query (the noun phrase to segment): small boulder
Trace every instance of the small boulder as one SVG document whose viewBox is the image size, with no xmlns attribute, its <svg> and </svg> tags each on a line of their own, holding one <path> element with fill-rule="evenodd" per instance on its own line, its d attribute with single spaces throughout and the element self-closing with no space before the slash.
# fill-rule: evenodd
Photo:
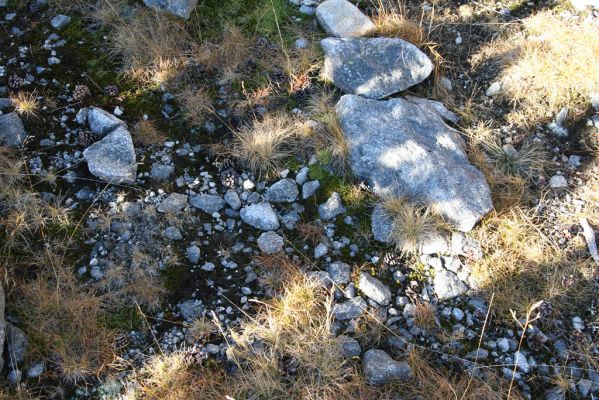
<svg viewBox="0 0 599 400">
<path fill-rule="evenodd" d="M 281 251 L 284 245 L 284 240 L 281 236 L 276 233 L 272 231 L 268 231 L 261 234 L 256 242 L 261 250 L 262 251 L 268 254 L 273 254 L 277 253 Z"/>
<path fill-rule="evenodd" d="M 118 184 L 124 183 L 131 184 L 135 182 L 137 172 L 137 168 L 135 151 L 130 133 L 125 127 L 119 125 L 102 139 L 94 143 L 83 151 L 84 158 L 87 162 L 89 170 L 93 175 L 107 182 Z"/>
<path fill-rule="evenodd" d="M 82 116 L 82 119 L 86 118 L 91 131 L 97 136 L 103 136 L 120 126 L 127 128 L 125 122 L 121 120 L 112 114 L 102 109 L 95 107 L 91 107 L 88 109 L 83 109 L 79 111 Z"/>
<path fill-rule="evenodd" d="M 266 202 L 261 202 L 263 203 L 252 204 L 241 209 L 240 214 L 242 220 L 247 224 L 264 231 L 272 231 L 279 228 L 279 221 L 276 213 L 272 208 L 270 204 Z"/>
<path fill-rule="evenodd" d="M 287 178 L 278 181 L 269 187 L 266 192 L 264 196 L 265 200 L 276 203 L 288 202 L 289 203 L 293 202 L 298 197 L 299 191 L 296 184 L 294 180 Z"/>
<path fill-rule="evenodd" d="M 65 26 L 70 22 L 71 18 L 71 17 L 64 15 L 60 14 L 52 18 L 50 22 L 51 26 L 56 29 L 60 29 Z"/>
<path fill-rule="evenodd" d="M 200 260 L 201 252 L 200 248 L 196 245 L 191 245 L 187 247 L 186 251 L 186 255 L 189 262 L 193 264 L 197 264 Z"/>
<path fill-rule="evenodd" d="M 388 286 L 383 283 L 366 272 L 361 272 L 359 277 L 358 288 L 369 298 L 382 305 L 387 305 L 391 302 L 392 298 L 392 293 Z"/>
<path fill-rule="evenodd" d="M 411 371 L 409 364 L 405 362 L 398 362 L 391 358 L 385 351 L 377 349 L 372 349 L 367 351 L 366 352 L 362 359 L 365 377 L 368 383 L 374 385 L 382 385 L 397 380 L 406 380 L 410 377 Z"/>
<path fill-rule="evenodd" d="M 338 339 L 340 343 L 341 351 L 343 357 L 348 358 L 356 357 L 360 356 L 361 352 L 361 347 L 358 341 L 355 339 L 345 335 L 339 335 Z"/>
<path fill-rule="evenodd" d="M 435 277 L 434 275 L 433 285 L 435 293 L 440 300 L 444 300 L 458 296 L 466 292 L 468 288 L 465 283 L 461 281 L 455 273 L 445 269 L 440 269 L 435 271 Z"/>
<path fill-rule="evenodd" d="M 157 207 L 158 211 L 163 213 L 168 212 L 172 213 L 176 213 L 182 210 L 187 206 L 188 196 L 183 194 L 177 193 L 171 193 L 168 197 L 163 200 Z"/>
<path fill-rule="evenodd" d="M 325 221 L 331 220 L 335 219 L 338 215 L 345 213 L 347 211 L 343 205 L 341 197 L 338 192 L 334 192 L 326 202 L 320 205 L 318 209 L 319 211 L 320 218 Z"/>
<path fill-rule="evenodd" d="M 317 180 L 313 180 L 315 181 L 309 181 L 304 183 L 302 187 L 302 198 L 305 200 L 313 196 L 317 190 L 320 186 L 320 182 Z"/>
<path fill-rule="evenodd" d="M 327 269 L 330 275 L 333 282 L 339 285 L 343 285 L 349 283 L 351 279 L 351 269 L 350 265 L 340 261 L 332 262 Z"/>
<path fill-rule="evenodd" d="M 224 194 L 224 199 L 227 204 L 231 209 L 235 210 L 239 210 L 241 207 L 242 203 L 239 196 L 235 190 L 229 190 Z"/>
<path fill-rule="evenodd" d="M 349 320 L 357 318 L 363 314 L 367 307 L 366 301 L 361 297 L 357 296 L 345 302 L 341 303 L 336 303 L 333 307 L 332 311 L 332 315 L 338 320 Z"/>
<path fill-rule="evenodd" d="M 0 115 L 0 144 L 9 147 L 17 147 L 22 144 L 27 136 L 27 133 L 21 120 L 17 113 L 11 111 L 11 113 Z"/>
<path fill-rule="evenodd" d="M 164 11 L 174 15 L 182 18 L 189 19 L 191 15 L 191 13 L 195 8 L 197 6 L 198 0 L 144 0 L 144 4 L 147 6 L 160 11 Z"/>
<path fill-rule="evenodd" d="M 191 198 L 190 203 L 193 207 L 197 208 L 211 215 L 225 207 L 225 202 L 219 195 L 201 194 Z"/>
<path fill-rule="evenodd" d="M 336 37 L 357 37 L 364 36 L 376 30 L 376 27 L 372 21 L 355 6 L 347 0 L 326 0 L 317 6 L 315 14 L 318 20 L 323 29 L 329 34 Z"/>
</svg>

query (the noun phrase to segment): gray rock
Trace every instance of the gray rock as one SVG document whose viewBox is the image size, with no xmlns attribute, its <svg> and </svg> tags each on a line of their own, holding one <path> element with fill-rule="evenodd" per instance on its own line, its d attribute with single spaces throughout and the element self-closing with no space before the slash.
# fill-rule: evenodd
<svg viewBox="0 0 599 400">
<path fill-rule="evenodd" d="M 6 323 L 6 330 L 7 352 L 8 368 L 14 369 L 23 363 L 26 353 L 28 345 L 28 338 L 22 330 L 15 326 L 9 323 Z"/>
<path fill-rule="evenodd" d="M 332 286 L 332 282 L 329 274 L 325 271 L 309 271 L 306 275 L 314 282 L 325 288 L 329 288 Z"/>
<path fill-rule="evenodd" d="M 197 264 L 199 262 L 201 254 L 201 251 L 199 247 L 195 245 L 191 245 L 187 247 L 186 251 L 186 255 L 189 262 L 193 264 Z"/>
<path fill-rule="evenodd" d="M 333 282 L 339 285 L 343 285 L 349 283 L 351 279 L 351 266 L 341 261 L 337 261 L 330 264 L 327 269 L 330 275 Z"/>
<path fill-rule="evenodd" d="M 453 232 L 451 238 L 451 253 L 454 255 L 461 255 L 466 257 L 472 260 L 477 260 L 481 259 L 483 255 L 481 247 L 479 242 L 475 239 L 468 236 L 462 232 Z"/>
<path fill-rule="evenodd" d="M 158 211 L 163 213 L 168 212 L 172 213 L 176 213 L 182 210 L 187 206 L 188 196 L 183 194 L 177 193 L 171 193 L 168 197 L 163 200 L 157 207 Z"/>
<path fill-rule="evenodd" d="M 358 283 L 358 288 L 369 298 L 382 305 L 388 305 L 391 301 L 392 297 L 392 293 L 388 286 L 383 283 L 366 272 L 361 272 Z"/>
<path fill-rule="evenodd" d="M 341 197 L 338 192 L 334 192 L 326 202 L 320 205 L 318 209 L 319 211 L 320 218 L 325 221 L 331 220 L 335 218 L 339 215 L 346 212 L 345 206 L 344 208 Z"/>
<path fill-rule="evenodd" d="M 308 180 L 309 172 L 309 168 L 307 167 L 302 167 L 298 172 L 295 179 L 297 184 L 302 185 Z"/>
<path fill-rule="evenodd" d="M 327 254 L 328 250 L 327 246 L 323 243 L 320 243 L 315 247 L 314 252 L 314 258 L 317 259 L 324 257 Z"/>
<path fill-rule="evenodd" d="M 377 349 L 370 349 L 364 354 L 362 361 L 365 377 L 368 383 L 374 385 L 382 385 L 397 380 L 405 380 L 409 378 L 411 373 L 410 366 L 405 362 L 399 362 L 392 359 L 385 351 Z"/>
<path fill-rule="evenodd" d="M 433 283 L 435 293 L 439 299 L 443 300 L 455 297 L 464 293 L 468 290 L 468 287 L 458 278 L 456 274 L 445 269 L 436 270 Z"/>
<path fill-rule="evenodd" d="M 0 115 L 0 144 L 9 147 L 17 147 L 22 144 L 27 136 L 24 126 L 19 116 L 14 112 L 11 113 Z"/>
<path fill-rule="evenodd" d="M 360 356 L 361 352 L 361 347 L 358 341 L 355 339 L 345 335 L 337 336 L 341 346 L 341 352 L 344 358 L 349 358 L 356 357 Z"/>
<path fill-rule="evenodd" d="M 357 177 L 366 180 L 377 194 L 411 198 L 420 203 L 431 205 L 454 227 L 462 231 L 469 231 L 479 219 L 492 209 L 491 193 L 482 173 L 470 163 L 463 149 L 464 143 L 458 132 L 447 126 L 442 118 L 451 116 L 447 110 L 441 110 L 442 104 L 410 98 L 406 99 L 396 98 L 385 101 L 366 99 L 359 96 L 345 95 L 337 104 L 336 111 L 349 147 L 349 157 L 351 168 Z"/>
<path fill-rule="evenodd" d="M 324 69 L 323 73 L 325 78 L 346 93 L 354 94 L 369 98 L 380 99 L 404 90 L 421 82 L 428 77 L 434 67 L 428 57 L 414 45 L 401 39 L 391 38 L 326 38 L 320 42 L 325 54 Z"/>
<path fill-rule="evenodd" d="M 181 315 L 185 320 L 192 320 L 196 318 L 202 314 L 204 307 L 201 301 L 193 299 L 189 299 L 179 304 L 179 307 Z"/>
<path fill-rule="evenodd" d="M 135 151 L 129 130 L 122 126 L 117 126 L 113 131 L 108 134 L 102 139 L 94 143 L 83 151 L 84 158 L 87 162 L 89 170 L 95 176 L 110 183 L 121 184 L 119 183 L 131 184 L 135 182 L 137 172 L 137 168 Z"/>
<path fill-rule="evenodd" d="M 465 355 L 465 358 L 469 360 L 485 360 L 487 359 L 489 354 L 488 350 L 481 348 L 476 350 L 471 351 Z"/>
<path fill-rule="evenodd" d="M 12 100 L 9 98 L 0 98 L 0 110 L 4 110 L 11 107 L 12 105 Z"/>
<path fill-rule="evenodd" d="M 259 247 L 262 251 L 266 253 L 271 254 L 277 253 L 281 251 L 284 245 L 284 239 L 279 235 L 272 231 L 268 231 L 270 232 L 265 232 L 260 235 L 257 241 Z"/>
<path fill-rule="evenodd" d="M 0 0 L 0 7 L 5 8 L 3 7 L 7 7 L 8 1 L 9 0 Z"/>
<path fill-rule="evenodd" d="M 190 203 L 193 207 L 197 208 L 211 215 L 216 212 L 218 212 L 225 207 L 225 202 L 220 196 L 216 195 L 205 194 L 201 194 L 191 198 Z"/>
<path fill-rule="evenodd" d="M 299 193 L 297 186 L 294 180 L 287 178 L 286 179 L 282 179 L 270 186 L 267 190 L 264 196 L 265 200 L 276 203 L 289 202 L 289 203 L 295 201 Z"/>
<path fill-rule="evenodd" d="M 20 381 L 22 377 L 22 373 L 20 369 L 15 368 L 15 369 L 10 370 L 7 375 L 7 379 L 10 384 L 13 385 L 17 385 Z"/>
<path fill-rule="evenodd" d="M 530 366 L 525 356 L 520 352 L 516 352 L 514 355 L 514 363 L 519 371 L 525 374 L 527 374 L 530 370 Z"/>
<path fill-rule="evenodd" d="M 315 181 L 309 181 L 304 183 L 302 187 L 302 197 L 304 200 L 309 198 L 314 195 L 317 190 L 320 186 L 320 182 L 317 180 L 313 180 Z"/>
<path fill-rule="evenodd" d="M 192 11 L 197 7 L 198 0 L 144 0 L 144 4 L 149 7 L 153 8 L 157 10 L 164 11 L 182 18 L 189 19 Z"/>
<path fill-rule="evenodd" d="M 269 203 L 263 201 L 262 203 L 252 204 L 241 209 L 240 214 L 241 219 L 247 224 L 264 231 L 271 231 L 279 228 L 279 222 L 276 214 Z"/>
<path fill-rule="evenodd" d="M 181 240 L 183 237 L 181 232 L 177 227 L 169 226 L 171 227 L 167 227 L 164 231 L 164 236 L 171 240 Z"/>
<path fill-rule="evenodd" d="M 3 287 L 0 281 L 0 372 L 2 371 L 4 364 L 4 359 L 3 355 L 4 351 L 5 333 L 5 320 L 4 316 L 5 312 L 5 297 Z"/>
<path fill-rule="evenodd" d="M 32 379 L 37 378 L 42 375 L 45 369 L 45 366 L 43 362 L 37 362 L 28 369 L 27 374 L 27 378 Z"/>
<path fill-rule="evenodd" d="M 321 26 L 327 33 L 336 37 L 357 37 L 364 36 L 376 30 L 376 27 L 372 21 L 355 6 L 347 0 L 327 0 L 316 7 L 316 16 Z"/>
<path fill-rule="evenodd" d="M 553 176 L 552 176 L 549 181 L 549 186 L 553 189 L 564 189 L 568 187 L 568 183 L 566 179 L 563 175 L 557 174 Z"/>
<path fill-rule="evenodd" d="M 86 118 L 91 131 L 98 136 L 103 136 L 114 130 L 120 126 L 127 128 L 125 122 L 121 120 L 112 114 L 102 109 L 95 107 L 90 107 L 92 108 L 79 110 L 83 117 L 81 118 Z"/>
<path fill-rule="evenodd" d="M 374 208 L 371 215 L 371 229 L 375 240 L 385 243 L 390 243 L 390 236 L 393 230 L 393 222 L 392 217 L 388 216 L 381 204 L 377 204 Z"/>
<path fill-rule="evenodd" d="M 230 190 L 225 193 L 224 198 L 225 202 L 234 210 L 239 210 L 241 207 L 242 203 L 237 192 L 233 190 Z"/>
<path fill-rule="evenodd" d="M 64 15 L 61 14 L 56 16 L 51 19 L 50 23 L 52 27 L 56 29 L 60 29 L 69 23 L 71 19 L 71 17 Z"/>
<path fill-rule="evenodd" d="M 173 176 L 175 172 L 175 165 L 153 164 L 150 171 L 150 175 L 153 180 L 158 182 L 167 180 Z"/>
<path fill-rule="evenodd" d="M 366 301 L 361 297 L 357 296 L 345 302 L 341 303 L 336 303 L 333 307 L 332 311 L 332 315 L 338 320 L 349 320 L 357 318 L 363 314 L 367 307 Z"/>
</svg>

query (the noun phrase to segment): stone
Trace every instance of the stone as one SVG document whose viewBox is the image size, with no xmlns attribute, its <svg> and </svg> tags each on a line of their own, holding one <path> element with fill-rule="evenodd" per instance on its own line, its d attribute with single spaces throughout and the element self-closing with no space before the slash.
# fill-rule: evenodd
<svg viewBox="0 0 599 400">
<path fill-rule="evenodd" d="M 247 224 L 264 231 L 271 231 L 279 228 L 279 223 L 277 215 L 269 203 L 265 202 L 254 204 L 245 207 L 241 209 L 240 214 L 241 219 Z"/>
<path fill-rule="evenodd" d="M 362 361 L 365 378 L 368 383 L 374 385 L 382 385 L 397 380 L 406 380 L 410 377 L 411 371 L 410 366 L 405 362 L 398 362 L 391 358 L 385 351 L 378 349 L 369 349 L 363 356 Z"/>
<path fill-rule="evenodd" d="M 181 211 L 187 206 L 188 196 L 183 194 L 177 193 L 171 193 L 168 197 L 163 200 L 157 207 L 157 211 L 164 213 L 168 212 L 171 213 L 176 213 Z"/>
<path fill-rule="evenodd" d="M 321 27 L 329 34 L 336 37 L 358 37 L 367 35 L 377 29 L 372 21 L 355 6 L 347 0 L 326 0 L 317 6 L 315 14 Z"/>
<path fill-rule="evenodd" d="M 393 228 L 393 221 L 391 217 L 387 214 L 381 204 L 377 204 L 374 208 L 371 215 L 371 229 L 374 239 L 381 242 L 386 243 L 390 243 L 390 236 L 392 232 Z"/>
<path fill-rule="evenodd" d="M 150 176 L 153 180 L 158 182 L 167 180 L 173 176 L 175 172 L 175 165 L 166 165 L 157 163 L 152 165 L 150 172 Z"/>
<path fill-rule="evenodd" d="M 208 214 L 212 215 L 213 213 L 218 212 L 225 207 L 225 201 L 218 195 L 205 194 L 201 194 L 191 198 L 189 202 L 192 206 L 201 210 Z"/>
<path fill-rule="evenodd" d="M 338 215 L 345 213 L 346 211 L 345 207 L 343 206 L 341 197 L 338 192 L 333 192 L 332 194 L 326 202 L 320 205 L 318 209 L 319 211 L 320 218 L 325 221 L 331 220 L 335 219 Z"/>
<path fill-rule="evenodd" d="M 359 278 L 358 284 L 358 288 L 369 298 L 382 305 L 387 305 L 391 302 L 392 298 L 392 293 L 388 286 L 366 272 L 361 272 Z"/>
<path fill-rule="evenodd" d="M 192 320 L 196 318 L 202 314 L 204 307 L 201 301 L 193 299 L 189 299 L 179 304 L 180 313 L 183 318 L 188 321 Z"/>
<path fill-rule="evenodd" d="M 96 107 L 91 107 L 86 112 L 80 111 L 86 118 L 91 131 L 97 136 L 104 136 L 114 130 L 118 127 L 121 126 L 126 128 L 126 123 L 112 114 L 106 111 Z"/>
<path fill-rule="evenodd" d="M 198 0 L 144 0 L 145 5 L 154 9 L 167 12 L 176 16 L 184 18 L 189 20 L 191 13 L 195 8 L 197 6 Z"/>
<path fill-rule="evenodd" d="M 201 251 L 199 247 L 195 245 L 191 245 L 187 247 L 186 252 L 186 256 L 189 262 L 193 264 L 197 264 L 199 262 L 201 254 Z"/>
<path fill-rule="evenodd" d="M 309 168 L 307 167 L 302 167 L 298 172 L 295 179 L 297 184 L 302 185 L 308 180 L 309 172 Z"/>
<path fill-rule="evenodd" d="M 553 176 L 552 176 L 549 181 L 549 186 L 553 189 L 564 189 L 568 187 L 568 183 L 566 179 L 563 175 L 557 174 Z"/>
<path fill-rule="evenodd" d="M 331 278 L 334 283 L 340 285 L 344 285 L 350 282 L 351 278 L 351 269 L 350 265 L 340 261 L 337 261 L 330 264 L 327 269 Z"/>
<path fill-rule="evenodd" d="M 268 231 L 270 232 L 265 232 L 260 235 L 257 241 L 260 250 L 268 254 L 274 254 L 279 252 L 283 249 L 284 243 L 284 239 L 279 235 L 272 231 Z"/>
<path fill-rule="evenodd" d="M 320 42 L 325 54 L 323 76 L 344 92 L 374 99 L 380 99 L 404 90 L 421 82 L 429 76 L 433 69 L 433 65 L 429 58 L 414 45 L 401 39 L 393 38 L 326 38 Z"/>
<path fill-rule="evenodd" d="M 52 27 L 56 29 L 60 29 L 65 26 L 70 22 L 71 18 L 71 17 L 64 15 L 61 14 L 56 16 L 51 19 L 50 23 Z"/>
<path fill-rule="evenodd" d="M 294 180 L 287 178 L 286 179 L 282 179 L 270 186 L 267 190 L 264 196 L 265 200 L 276 203 L 281 203 L 286 202 L 290 203 L 294 201 L 298 197 L 299 191 L 297 185 Z"/>
<path fill-rule="evenodd" d="M 22 144 L 27 136 L 27 133 L 21 120 L 17 113 L 11 111 L 11 113 L 0 115 L 0 145 L 11 147 L 17 147 Z"/>
<path fill-rule="evenodd" d="M 22 330 L 15 326 L 9 323 L 6 323 L 6 332 L 7 352 L 8 367 L 11 369 L 15 369 L 22 364 L 25 359 L 25 357 L 28 345 L 28 338 Z"/>
<path fill-rule="evenodd" d="M 361 297 L 357 296 L 345 302 L 341 303 L 337 303 L 333 305 L 332 311 L 332 315 L 338 320 L 344 321 L 345 320 L 349 320 L 357 318 L 363 314 L 367 307 L 366 301 Z"/>
<path fill-rule="evenodd" d="M 313 180 L 315 181 L 309 181 L 304 183 L 302 187 L 302 198 L 305 200 L 313 196 L 317 190 L 320 186 L 320 182 L 317 180 Z"/>
<path fill-rule="evenodd" d="M 360 356 L 361 352 L 361 347 L 358 341 L 355 339 L 345 335 L 339 335 L 338 338 L 340 344 L 341 350 L 343 357 L 348 358 L 356 357 Z"/>
<path fill-rule="evenodd" d="M 419 203 L 432 206 L 454 227 L 461 231 L 470 231 L 475 223 L 492 209 L 491 192 L 482 173 L 470 163 L 463 148 L 465 144 L 457 131 L 445 124 L 444 119 L 455 117 L 439 103 L 410 97 L 406 99 L 396 98 L 384 101 L 374 100 L 352 95 L 343 95 L 336 106 L 336 111 L 349 148 L 349 162 L 355 176 L 366 181 L 378 195 L 410 198 Z M 384 229 L 378 237 L 384 236 Z"/>
<path fill-rule="evenodd" d="M 228 190 L 224 195 L 224 199 L 227 204 L 230 208 L 234 210 L 238 210 L 242 207 L 242 203 L 239 196 L 236 191 L 232 190 Z"/>
<path fill-rule="evenodd" d="M 323 243 L 320 243 L 315 247 L 314 252 L 314 258 L 317 259 L 324 257 L 328 252 L 328 250 L 327 246 Z"/>
<path fill-rule="evenodd" d="M 99 178 L 105 181 L 116 184 L 131 184 L 135 182 L 137 172 L 137 168 L 135 151 L 130 133 L 124 126 L 118 126 L 103 138 L 85 149 L 83 153 L 84 158 L 87 162 L 90 173 Z"/>
<path fill-rule="evenodd" d="M 30 367 L 27 372 L 27 378 L 32 379 L 37 378 L 42 375 L 45 369 L 45 366 L 43 362 L 37 362 Z"/>
<path fill-rule="evenodd" d="M 164 236 L 171 240 L 179 240 L 183 239 L 183 237 L 181 232 L 177 227 L 169 226 L 171 227 L 167 227 L 164 231 Z"/>
<path fill-rule="evenodd" d="M 494 82 L 489 86 L 485 92 L 485 94 L 487 97 L 491 97 L 496 95 L 497 94 L 501 91 L 501 83 L 496 81 L 497 82 Z"/>
<path fill-rule="evenodd" d="M 4 356 L 3 358 L 4 353 L 5 333 L 5 320 L 4 316 L 5 312 L 5 297 L 2 283 L 0 281 L 0 372 L 2 371 L 4 364 Z"/>
<path fill-rule="evenodd" d="M 530 370 L 530 366 L 525 356 L 520 352 L 516 352 L 514 355 L 514 363 L 519 371 L 525 374 L 527 374 Z"/>
<path fill-rule="evenodd" d="M 454 255 L 459 255 L 464 256 L 472 260 L 479 260 L 483 257 L 483 253 L 479 242 L 475 239 L 468 236 L 462 232 L 453 232 L 451 238 L 451 253 Z"/>
<path fill-rule="evenodd" d="M 435 270 L 435 277 L 434 275 L 433 285 L 435 293 L 440 300 L 444 300 L 458 296 L 466 292 L 468 288 L 457 276 L 455 273 L 445 269 Z"/>
</svg>

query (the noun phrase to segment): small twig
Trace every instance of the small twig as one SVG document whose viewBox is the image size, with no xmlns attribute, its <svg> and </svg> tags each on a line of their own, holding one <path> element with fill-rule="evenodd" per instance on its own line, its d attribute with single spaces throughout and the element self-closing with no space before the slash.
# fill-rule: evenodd
<svg viewBox="0 0 599 400">
<path fill-rule="evenodd" d="M 583 235 L 586 241 L 591 256 L 595 262 L 599 265 L 599 252 L 597 248 L 595 233 L 585 217 L 579 219 L 579 222 L 583 229 Z"/>
</svg>

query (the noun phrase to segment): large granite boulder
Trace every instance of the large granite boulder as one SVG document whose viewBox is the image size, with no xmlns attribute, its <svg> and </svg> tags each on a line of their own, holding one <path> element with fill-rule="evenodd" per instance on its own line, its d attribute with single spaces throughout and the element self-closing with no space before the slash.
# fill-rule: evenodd
<svg viewBox="0 0 599 400">
<path fill-rule="evenodd" d="M 446 125 L 443 119 L 453 115 L 440 104 L 432 101 L 412 98 L 405 99 L 397 98 L 384 101 L 374 100 L 352 95 L 344 95 L 335 107 L 344 134 L 348 142 L 350 165 L 356 176 L 367 181 L 378 195 L 407 197 L 419 203 L 431 206 L 459 231 L 470 231 L 477 221 L 492 209 L 491 193 L 482 173 L 470 163 L 463 148 L 464 143 L 458 132 Z M 383 239 L 386 229 L 376 235 Z"/>
<path fill-rule="evenodd" d="M 19 116 L 14 112 L 11 113 L 0 115 L 0 144 L 9 147 L 17 147 L 22 144 L 27 136 L 24 126 Z"/>
<path fill-rule="evenodd" d="M 412 44 L 401 39 L 393 38 L 326 38 L 320 42 L 325 53 L 324 72 L 324 77 L 346 93 L 360 95 L 367 98 L 380 99 L 404 90 L 421 82 L 429 76 L 433 69 L 433 65 L 428 56 Z"/>
<path fill-rule="evenodd" d="M 354 5 L 346 0 L 327 0 L 316 7 L 316 16 L 323 29 L 329 34 L 336 37 L 357 37 L 364 36 L 374 31 L 376 27 L 373 22 Z"/>
<path fill-rule="evenodd" d="M 190 18 L 191 13 L 195 8 L 197 6 L 198 0 L 144 0 L 144 4 L 147 6 L 157 10 L 164 11 L 169 13 L 186 19 Z"/>
</svg>

